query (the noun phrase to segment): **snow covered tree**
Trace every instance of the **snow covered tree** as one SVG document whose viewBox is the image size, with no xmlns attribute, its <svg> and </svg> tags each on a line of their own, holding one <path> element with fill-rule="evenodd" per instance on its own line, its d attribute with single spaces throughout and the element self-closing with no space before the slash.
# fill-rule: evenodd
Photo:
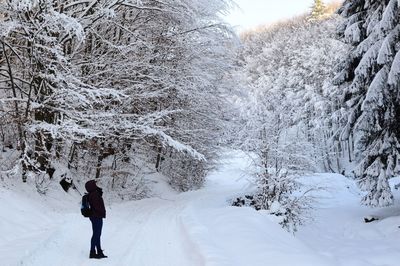
<svg viewBox="0 0 400 266">
<path fill-rule="evenodd" d="M 333 78 L 332 69 L 337 64 L 340 54 L 345 53 L 345 46 L 335 39 L 335 31 L 338 21 L 338 17 L 328 18 L 317 23 L 310 23 L 303 16 L 277 25 L 271 28 L 247 34 L 244 40 L 244 50 L 243 54 L 245 71 L 250 87 L 250 94 L 251 100 L 246 112 L 251 112 L 247 121 L 260 121 L 251 127 L 255 130 L 261 130 L 265 126 L 269 129 L 266 139 L 271 142 L 281 143 L 280 152 L 268 153 L 269 161 L 276 157 L 280 161 L 288 160 L 285 164 L 295 163 L 305 169 L 311 170 L 319 165 L 325 164 L 325 170 L 340 171 L 338 167 L 334 167 L 330 161 L 339 153 L 333 151 L 332 146 L 331 130 L 334 130 L 329 122 L 330 112 L 338 103 L 327 97 L 328 93 L 338 90 L 329 81 Z M 290 154 L 303 155 L 296 160 Z M 258 139 L 262 134 L 254 134 L 253 138 Z M 279 141 L 272 141 L 275 137 Z M 318 158 L 318 164 L 314 158 Z M 273 130 L 277 133 L 272 135 Z"/>
<path fill-rule="evenodd" d="M 308 201 L 306 196 L 299 198 L 295 196 L 300 187 L 296 180 L 298 174 L 317 170 L 325 164 L 329 168 L 335 168 L 329 161 L 331 157 L 331 130 L 324 120 L 329 113 L 328 106 L 335 103 L 329 103 L 325 96 L 327 92 L 335 87 L 328 81 L 333 78 L 332 69 L 338 60 L 338 55 L 345 51 L 344 46 L 335 37 L 335 31 L 339 17 L 332 16 L 312 23 L 304 16 L 287 21 L 265 29 L 244 34 L 244 50 L 241 56 L 243 62 L 245 79 L 248 85 L 247 90 L 248 97 L 242 103 L 243 110 L 238 139 L 241 148 L 256 155 L 256 181 L 258 189 L 256 199 L 258 208 L 266 209 L 282 218 L 282 224 L 286 227 L 292 226 L 292 231 L 301 221 L 301 216 L 308 207 Z"/>
<path fill-rule="evenodd" d="M 225 0 L 205 1 L 182 0 L 178 1 L 95 0 L 87 1 L 59 1 L 55 0 L 31 1 L 0 1 L 1 22 L 0 27 L 0 71 L 1 79 L 0 110 L 11 123 L 8 127 L 7 132 L 17 131 L 17 144 L 21 157 L 21 173 L 25 182 L 27 172 L 44 173 L 54 168 L 54 164 L 67 164 L 69 169 L 86 172 L 88 178 L 102 176 L 102 169 L 117 168 L 115 163 L 138 163 L 133 159 L 141 152 L 147 155 L 146 163 L 160 169 L 161 157 L 166 164 L 172 154 L 174 159 L 184 152 L 185 164 L 203 165 L 202 171 L 198 171 L 202 178 L 214 159 L 213 154 L 218 142 L 216 135 L 224 126 L 218 126 L 226 105 L 218 98 L 227 94 L 231 87 L 226 77 L 232 62 L 231 49 L 234 36 L 221 21 L 218 15 L 229 7 L 230 2 Z"/>
<path fill-rule="evenodd" d="M 379 1 L 363 0 L 346 0 L 340 10 L 340 14 L 346 19 L 339 28 L 339 33 L 342 38 L 353 46 L 350 54 L 339 67 L 341 71 L 334 79 L 336 84 L 345 84 L 346 88 L 341 95 L 341 99 L 346 109 L 345 113 L 347 120 L 341 131 L 342 141 L 351 138 L 355 141 L 355 154 L 358 165 L 355 169 L 354 173 L 362 189 L 368 192 L 363 199 L 364 204 L 372 206 L 386 206 L 394 203 L 388 180 L 400 171 L 400 147 L 399 140 L 400 98 L 400 15 L 399 0 L 383 0 Z"/>
</svg>

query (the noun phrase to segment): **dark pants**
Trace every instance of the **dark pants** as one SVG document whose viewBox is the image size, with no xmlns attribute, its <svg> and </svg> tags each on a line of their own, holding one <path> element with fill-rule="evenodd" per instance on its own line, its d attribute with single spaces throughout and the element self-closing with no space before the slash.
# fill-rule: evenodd
<svg viewBox="0 0 400 266">
<path fill-rule="evenodd" d="M 103 223 L 103 219 L 101 218 L 91 217 L 90 220 L 92 224 L 93 236 L 92 234 L 91 243 L 91 251 L 95 251 L 95 247 L 97 249 L 97 253 L 101 251 L 101 247 L 100 240 Z"/>
</svg>

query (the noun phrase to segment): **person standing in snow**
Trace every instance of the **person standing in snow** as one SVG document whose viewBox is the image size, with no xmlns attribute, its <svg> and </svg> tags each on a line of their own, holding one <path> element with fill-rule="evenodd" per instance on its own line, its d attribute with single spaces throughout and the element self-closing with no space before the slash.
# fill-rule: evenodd
<svg viewBox="0 0 400 266">
<path fill-rule="evenodd" d="M 101 248 L 101 243 L 100 239 L 103 225 L 103 220 L 106 216 L 106 212 L 104 202 L 102 196 L 103 192 L 101 188 L 97 186 L 95 180 L 91 180 L 85 183 L 85 187 L 88 193 L 88 199 L 92 212 L 89 218 L 92 224 L 92 228 L 93 232 L 91 240 L 91 245 L 89 258 L 95 258 L 99 259 L 104 258 L 108 258 L 104 254 Z M 97 253 L 95 252 L 97 248 Z"/>
</svg>

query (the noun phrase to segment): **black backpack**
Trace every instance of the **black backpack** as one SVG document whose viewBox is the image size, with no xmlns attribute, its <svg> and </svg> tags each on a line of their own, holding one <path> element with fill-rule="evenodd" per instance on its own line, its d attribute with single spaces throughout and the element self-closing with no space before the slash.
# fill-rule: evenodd
<svg viewBox="0 0 400 266">
<path fill-rule="evenodd" d="M 90 217 L 92 215 L 92 211 L 89 202 L 89 194 L 85 193 L 86 194 L 82 196 L 81 207 L 81 214 L 85 217 Z"/>
</svg>

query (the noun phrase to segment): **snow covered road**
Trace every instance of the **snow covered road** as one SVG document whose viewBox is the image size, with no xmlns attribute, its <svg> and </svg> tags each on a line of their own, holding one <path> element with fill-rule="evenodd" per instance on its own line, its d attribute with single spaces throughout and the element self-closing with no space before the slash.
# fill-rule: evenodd
<svg viewBox="0 0 400 266">
<path fill-rule="evenodd" d="M 76 197 L 71 196 L 68 202 L 26 193 L 22 194 L 0 187 L 0 266 L 26 265 L 45 266 L 61 265 L 166 266 L 347 266 L 399 266 L 400 250 L 396 244 L 400 236 L 397 226 L 400 222 L 397 216 L 367 225 L 362 222 L 362 217 L 371 210 L 359 206 L 357 190 L 351 182 L 340 176 L 327 174 L 310 177 L 309 182 L 330 184 L 331 191 L 321 194 L 321 204 L 315 212 L 315 222 L 303 227 L 296 236 L 283 231 L 273 218 L 262 212 L 257 212 L 249 208 L 230 207 L 227 200 L 247 189 L 249 184 L 245 178 L 241 178 L 246 165 L 244 158 L 234 158 L 210 176 L 205 188 L 197 191 L 179 194 L 169 194 L 145 200 L 115 204 L 107 207 L 107 217 L 104 221 L 102 245 L 109 258 L 101 260 L 88 260 L 91 226 L 89 221 L 81 216 L 77 211 Z"/>
<path fill-rule="evenodd" d="M 184 201 L 174 200 L 149 199 L 140 202 L 120 205 L 112 209 L 110 216 L 111 217 L 115 214 L 115 218 L 110 218 L 105 225 L 109 226 L 108 234 L 104 236 L 104 246 L 110 255 L 109 265 L 198 265 L 202 265 L 200 256 L 188 237 L 183 224 L 181 215 L 185 207 Z M 120 213 L 124 215 L 117 215 Z"/>
</svg>

